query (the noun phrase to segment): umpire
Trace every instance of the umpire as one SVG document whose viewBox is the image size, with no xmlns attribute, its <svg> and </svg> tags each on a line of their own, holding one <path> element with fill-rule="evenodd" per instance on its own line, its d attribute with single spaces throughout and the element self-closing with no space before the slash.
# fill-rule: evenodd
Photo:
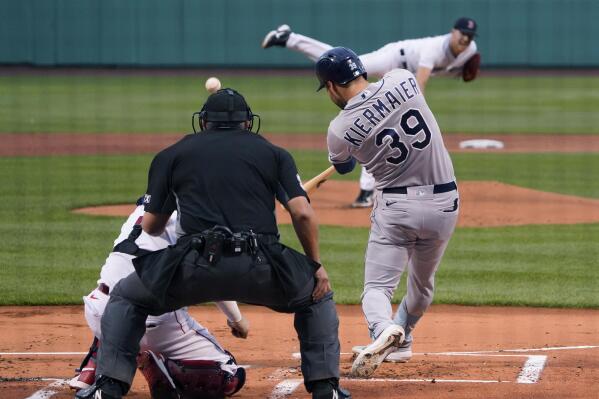
<svg viewBox="0 0 599 399">
<path fill-rule="evenodd" d="M 327 273 L 319 263 L 318 225 L 306 194 L 300 185 L 294 160 L 288 152 L 272 144 L 259 135 L 251 133 L 254 117 L 243 96 L 233 89 L 222 89 L 210 96 L 199 113 L 200 133 L 189 135 L 156 155 L 150 167 L 142 228 L 150 235 L 161 234 L 173 210 L 179 209 L 178 240 L 175 246 L 136 259 L 135 264 L 137 272 L 122 280 L 113 290 L 102 321 L 103 342 L 98 354 L 97 379 L 93 386 L 76 394 L 77 398 L 121 398 L 128 391 L 136 370 L 136 358 L 148 315 L 157 315 L 189 305 L 211 301 L 230 300 L 265 306 L 279 312 L 295 313 L 294 325 L 300 342 L 301 366 L 306 388 L 313 398 L 349 398 L 350 394 L 339 388 L 339 358 L 338 319 Z M 306 256 L 279 243 L 275 214 L 275 194 L 282 188 L 286 192 L 293 225 Z"/>
</svg>

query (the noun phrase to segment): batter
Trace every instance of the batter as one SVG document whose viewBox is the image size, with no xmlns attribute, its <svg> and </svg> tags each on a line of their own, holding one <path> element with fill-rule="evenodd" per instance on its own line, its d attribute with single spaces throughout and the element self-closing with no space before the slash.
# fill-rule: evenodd
<svg viewBox="0 0 599 399">
<path fill-rule="evenodd" d="M 350 49 L 338 47 L 325 52 L 316 63 L 316 73 L 320 82 L 320 89 L 326 88 L 331 100 L 342 109 L 328 127 L 327 140 L 330 161 L 339 173 L 349 173 L 358 162 L 375 178 L 374 206 L 371 216 L 371 229 L 365 259 L 365 277 L 362 305 L 373 343 L 361 350 L 352 367 L 352 375 L 367 378 L 390 353 L 400 348 L 411 353 L 412 333 L 417 323 L 432 302 L 434 289 L 434 276 L 457 222 L 459 198 L 451 159 L 444 145 L 439 127 L 426 102 L 414 75 L 406 69 L 396 69 L 386 73 L 380 81 L 370 84 L 366 79 L 367 73 L 358 56 Z M 407 269 L 407 293 L 393 317 L 391 300 L 403 273 Z"/>
</svg>

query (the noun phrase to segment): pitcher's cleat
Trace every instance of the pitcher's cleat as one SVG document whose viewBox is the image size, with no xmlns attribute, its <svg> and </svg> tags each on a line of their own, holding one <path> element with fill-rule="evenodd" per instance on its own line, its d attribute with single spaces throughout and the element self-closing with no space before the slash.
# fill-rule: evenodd
<svg viewBox="0 0 599 399">
<path fill-rule="evenodd" d="M 270 47 L 275 46 L 285 47 L 291 31 L 289 26 L 285 24 L 279 26 L 276 30 L 273 30 L 267 33 L 262 42 L 261 47 L 266 49 Z"/>
</svg>

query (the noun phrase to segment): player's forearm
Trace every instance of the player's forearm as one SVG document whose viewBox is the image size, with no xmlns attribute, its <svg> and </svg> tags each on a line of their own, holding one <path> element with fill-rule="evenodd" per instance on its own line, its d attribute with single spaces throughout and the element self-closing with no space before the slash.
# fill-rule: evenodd
<svg viewBox="0 0 599 399">
<path fill-rule="evenodd" d="M 237 322 L 241 320 L 242 316 L 236 301 L 220 301 L 215 303 L 218 308 L 223 312 L 229 321 L 233 322 Z"/>
<path fill-rule="evenodd" d="M 422 93 L 423 94 L 424 94 L 428 80 L 430 77 L 432 71 L 428 68 L 419 67 L 416 73 L 416 79 L 419 87 Z"/>
<path fill-rule="evenodd" d="M 148 212 L 145 212 L 142 221 L 142 227 L 143 231 L 150 235 L 155 236 L 159 236 L 163 232 L 170 217 L 170 215 L 164 214 L 156 214 Z"/>
<path fill-rule="evenodd" d="M 294 229 L 306 255 L 310 258 L 320 263 L 319 245 L 318 242 L 318 224 L 312 208 L 307 201 L 305 197 L 297 197 L 290 200 L 288 204 Z"/>
</svg>

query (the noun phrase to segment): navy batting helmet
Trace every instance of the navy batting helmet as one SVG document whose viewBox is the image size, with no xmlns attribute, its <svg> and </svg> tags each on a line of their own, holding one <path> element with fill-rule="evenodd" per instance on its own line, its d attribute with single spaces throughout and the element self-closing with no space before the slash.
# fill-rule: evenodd
<svg viewBox="0 0 599 399">
<path fill-rule="evenodd" d="M 348 48 L 342 47 L 335 47 L 325 52 L 317 61 L 315 67 L 316 74 L 319 80 L 320 84 L 318 91 L 325 87 L 327 81 L 331 81 L 338 84 L 346 84 L 360 76 L 367 78 L 367 73 L 361 61 L 355 52 Z"/>
</svg>

